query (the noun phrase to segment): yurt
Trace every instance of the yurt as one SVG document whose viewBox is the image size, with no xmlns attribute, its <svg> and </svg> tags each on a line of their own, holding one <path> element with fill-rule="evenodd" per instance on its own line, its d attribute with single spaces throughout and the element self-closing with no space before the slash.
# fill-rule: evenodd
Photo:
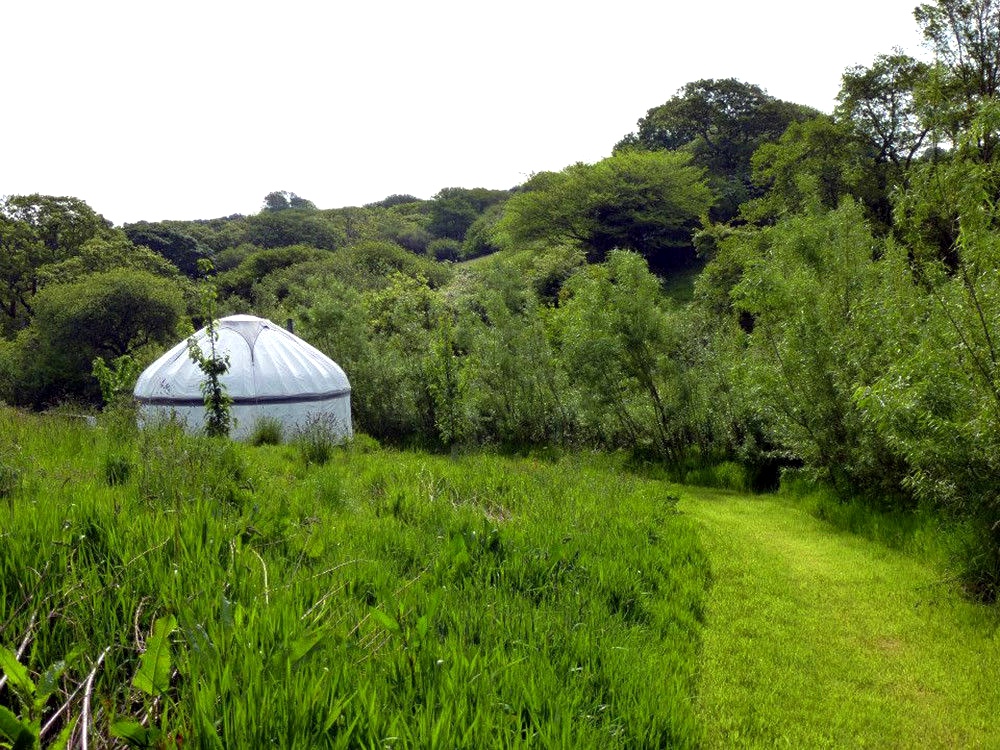
<svg viewBox="0 0 1000 750">
<path fill-rule="evenodd" d="M 310 423 L 321 423 L 345 439 L 352 434 L 349 381 L 344 372 L 334 361 L 292 333 L 268 320 L 248 315 L 233 315 L 217 321 L 217 355 L 229 357 L 229 369 L 220 379 L 231 399 L 232 437 L 238 439 L 250 436 L 261 418 L 271 418 L 279 423 L 287 439 Z M 205 408 L 201 385 L 206 376 L 190 358 L 187 339 L 170 349 L 146 369 L 138 379 L 134 392 L 143 422 L 173 417 L 183 422 L 191 433 L 202 431 L 205 423 Z M 206 357 L 210 350 L 207 331 L 204 327 L 194 335 Z"/>
</svg>

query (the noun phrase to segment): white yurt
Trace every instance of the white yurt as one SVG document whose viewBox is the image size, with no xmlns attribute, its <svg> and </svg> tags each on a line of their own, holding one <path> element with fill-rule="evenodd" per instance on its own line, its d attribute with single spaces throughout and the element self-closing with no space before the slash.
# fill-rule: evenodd
<svg viewBox="0 0 1000 750">
<path fill-rule="evenodd" d="M 250 436 L 261 418 L 272 418 L 280 424 L 285 438 L 290 438 L 309 423 L 319 421 L 346 438 L 352 435 L 349 381 L 343 370 L 331 359 L 292 333 L 268 320 L 248 315 L 233 315 L 217 321 L 216 354 L 229 356 L 229 369 L 220 379 L 232 401 L 231 414 L 233 425 L 230 436 L 239 440 Z M 203 431 L 205 421 L 205 408 L 201 385 L 206 376 L 190 358 L 187 339 L 166 352 L 140 375 L 134 390 L 142 421 L 149 421 L 174 417 L 182 421 L 190 432 Z M 207 331 L 204 327 L 194 335 L 206 357 L 210 350 Z"/>
</svg>

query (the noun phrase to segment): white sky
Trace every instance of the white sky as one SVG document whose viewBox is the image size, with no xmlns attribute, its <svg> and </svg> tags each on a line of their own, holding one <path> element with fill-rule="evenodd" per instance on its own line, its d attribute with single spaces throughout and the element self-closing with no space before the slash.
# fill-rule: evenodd
<svg viewBox="0 0 1000 750">
<path fill-rule="evenodd" d="M 625 0 L 596 4 L 558 0 L 378 2 L 319 0 L 4 0 L 0 69 L 4 70 L 0 195 L 36 193 L 77 196 L 117 224 L 140 220 L 210 218 L 259 210 L 268 191 L 290 190 L 325 208 L 364 204 L 398 192 L 427 198 L 446 186 L 509 188 L 534 172 L 602 159 L 648 109 L 666 101 L 689 80 L 733 77 L 762 86 L 775 97 L 831 111 L 844 69 L 899 46 L 920 55 L 913 0 L 840 0 L 836 3 L 783 0 Z"/>
</svg>

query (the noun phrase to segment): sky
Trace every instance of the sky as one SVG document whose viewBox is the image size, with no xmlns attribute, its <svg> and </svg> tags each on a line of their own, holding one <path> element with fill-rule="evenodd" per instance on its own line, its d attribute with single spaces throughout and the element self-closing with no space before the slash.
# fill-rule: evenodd
<svg viewBox="0 0 1000 750">
<path fill-rule="evenodd" d="M 196 219 L 258 212 L 267 192 L 290 190 L 324 208 L 361 205 L 401 192 L 428 199 L 443 187 L 511 188 L 537 172 L 603 159 L 647 110 L 668 100 L 688 81 L 734 77 L 760 86 L 773 96 L 831 112 L 844 70 L 897 48 L 924 57 L 912 12 L 916 0 L 840 0 L 836 3 L 807 3 L 800 0 L 622 0 L 594 3 L 547 0 L 382 2 L 215 0 L 6 0 L 0 66 L 4 72 L 0 196 L 36 193 L 77 196 L 117 225 L 140 220 Z"/>
</svg>

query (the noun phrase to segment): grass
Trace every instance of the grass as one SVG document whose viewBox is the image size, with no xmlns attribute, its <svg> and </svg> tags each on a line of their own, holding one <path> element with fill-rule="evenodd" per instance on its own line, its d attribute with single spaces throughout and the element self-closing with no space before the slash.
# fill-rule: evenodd
<svg viewBox="0 0 1000 750">
<path fill-rule="evenodd" d="M 185 436 L 170 426 L 137 434 L 127 414 L 106 414 L 94 429 L 83 421 L 0 410 L 0 671 L 0 746 L 79 739 L 85 731 L 98 746 L 187 746 L 652 748 L 657 747 L 1000 747 L 1000 619 L 997 608 L 969 603 L 942 570 L 947 542 L 929 520 L 882 517 L 817 495 L 751 496 L 674 485 L 630 473 L 618 457 L 558 454 L 514 459 L 480 455 L 444 457 L 382 449 L 368 439 L 323 451 L 322 460 L 303 443 L 255 447 Z M 737 472 L 724 468 L 696 479 L 739 486 Z"/>
<path fill-rule="evenodd" d="M 698 523 L 700 535 L 713 567 L 713 584 L 707 601 L 698 703 L 706 747 L 834 747 L 1000 747 L 1000 687 L 995 678 L 1000 670 L 1000 621 L 997 610 L 968 602 L 937 566 L 918 557 L 833 528 L 787 498 L 736 496 L 705 490 L 685 489 L 679 508 Z"/>
<path fill-rule="evenodd" d="M 686 747 L 701 741 L 694 704 L 701 612 L 708 576 L 697 538 L 661 482 L 641 479 L 573 456 L 554 462 L 481 456 L 447 458 L 373 447 L 333 449 L 323 462 L 308 460 L 296 444 L 254 447 L 186 436 L 169 426 L 140 433 L 119 416 L 101 420 L 97 428 L 64 418 L 31 416 L 0 408 L 0 452 L 8 479 L 0 507 L 0 663 L 12 678 L 0 691 L 0 738 L 19 727 L 44 743 L 88 734 L 100 746 L 115 745 L 214 747 Z"/>
</svg>

